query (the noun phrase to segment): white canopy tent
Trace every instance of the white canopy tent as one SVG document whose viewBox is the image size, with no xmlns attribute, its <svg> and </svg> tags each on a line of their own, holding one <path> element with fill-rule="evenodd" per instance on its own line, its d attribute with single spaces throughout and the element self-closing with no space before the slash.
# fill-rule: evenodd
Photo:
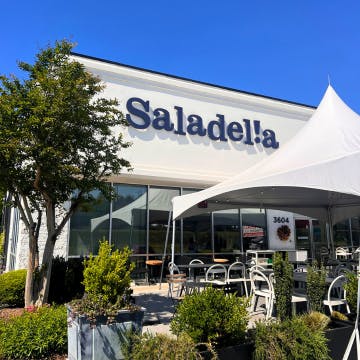
<svg viewBox="0 0 360 360">
<path fill-rule="evenodd" d="M 326 221 L 331 229 L 333 224 L 344 219 L 360 214 L 360 155 L 360 116 L 351 110 L 339 97 L 331 86 L 329 85 L 321 102 L 314 114 L 296 136 L 280 147 L 281 148 L 264 160 L 233 177 L 212 187 L 196 193 L 173 198 L 173 221 L 178 218 L 186 217 L 201 213 L 225 209 L 245 207 L 267 208 L 291 211 Z M 360 284 L 358 290 L 357 316 L 354 330 L 343 359 L 348 359 L 351 347 L 356 337 L 357 353 L 360 358 L 360 345 L 358 328 L 359 316 Z M 174 261 L 174 229 L 173 225 L 172 250 L 172 261 Z M 331 238 L 333 231 L 329 231 Z"/>
<path fill-rule="evenodd" d="M 212 187 L 199 192 L 173 198 L 173 220 L 201 213 L 233 208 L 267 208 L 291 211 L 316 218 L 328 222 L 330 226 L 339 221 L 360 214 L 360 167 L 356 165 L 360 163 L 360 116 L 351 110 L 338 96 L 330 84 L 320 104 L 313 115 L 295 137 L 290 140 L 267 158 L 233 177 Z"/>
</svg>

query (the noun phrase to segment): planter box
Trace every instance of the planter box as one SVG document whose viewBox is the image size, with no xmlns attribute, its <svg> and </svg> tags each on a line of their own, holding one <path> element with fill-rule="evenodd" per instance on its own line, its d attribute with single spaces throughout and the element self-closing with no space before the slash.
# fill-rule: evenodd
<svg viewBox="0 0 360 360">
<path fill-rule="evenodd" d="M 96 322 L 91 324 L 87 316 L 76 316 L 74 319 L 71 315 L 71 309 L 68 307 L 68 360 L 119 360 L 124 359 L 122 351 L 122 345 L 126 340 L 126 334 L 130 331 L 135 331 L 141 333 L 143 320 L 145 309 L 143 308 L 137 311 L 120 310 L 115 317 L 114 322 L 107 324 L 107 316 L 100 316 L 96 318 Z"/>
<path fill-rule="evenodd" d="M 330 324 L 331 328 L 325 331 L 325 335 L 328 340 L 328 347 L 330 351 L 329 354 L 333 360 L 342 360 L 351 335 L 354 329 L 354 323 L 347 321 L 332 319 Z M 356 342 L 354 342 L 350 355 L 348 359 L 351 360 L 357 360 L 356 347 Z"/>
</svg>

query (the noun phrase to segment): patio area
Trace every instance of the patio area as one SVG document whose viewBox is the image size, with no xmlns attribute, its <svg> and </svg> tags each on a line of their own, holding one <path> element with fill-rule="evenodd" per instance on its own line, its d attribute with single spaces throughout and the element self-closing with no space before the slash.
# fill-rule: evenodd
<svg viewBox="0 0 360 360">
<path fill-rule="evenodd" d="M 135 304 L 143 307 L 146 309 L 144 319 L 143 332 L 162 333 L 171 335 L 170 324 L 174 311 L 174 304 L 172 300 L 168 295 L 168 284 L 163 282 L 160 289 L 160 283 L 148 285 L 132 285 L 133 292 L 133 296 L 135 300 Z M 265 314 L 261 313 L 250 316 L 249 327 L 253 327 L 257 320 L 265 319 Z"/>
</svg>

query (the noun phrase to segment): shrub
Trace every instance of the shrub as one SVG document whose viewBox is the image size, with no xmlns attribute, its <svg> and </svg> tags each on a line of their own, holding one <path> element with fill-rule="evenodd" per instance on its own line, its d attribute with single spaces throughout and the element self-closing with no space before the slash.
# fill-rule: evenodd
<svg viewBox="0 0 360 360">
<path fill-rule="evenodd" d="M 0 304 L 9 306 L 14 307 L 24 307 L 24 297 L 26 277 L 26 270 L 16 270 L 7 272 L 0 275 Z"/>
<path fill-rule="evenodd" d="M 151 360 L 155 359 L 162 360 L 193 360 L 202 359 L 201 354 L 197 351 L 196 346 L 192 339 L 188 335 L 183 334 L 176 338 L 168 336 L 170 335 L 145 333 L 146 334 L 132 336 L 130 339 L 128 348 L 123 351 L 126 360 Z"/>
<path fill-rule="evenodd" d="M 326 315 L 322 313 L 318 312 L 311 312 L 301 316 L 302 321 L 303 320 L 307 327 L 308 327 L 312 330 L 316 331 L 317 330 L 321 330 L 321 331 L 325 330 L 328 326 L 330 322 L 330 318 Z"/>
<path fill-rule="evenodd" d="M 132 291 L 130 286 L 131 280 L 131 274 L 135 266 L 130 260 L 131 250 L 127 247 L 119 251 L 118 249 L 114 251 L 107 241 L 101 241 L 98 256 L 90 255 L 88 260 L 84 259 L 83 283 L 85 290 L 85 295 L 83 299 L 71 302 L 70 305 L 74 313 L 85 314 L 92 318 L 98 315 L 107 315 L 112 316 L 116 314 L 119 309 L 129 309 L 133 307 L 131 303 L 131 295 Z"/>
<path fill-rule="evenodd" d="M 59 307 L 43 307 L 38 309 L 34 312 L 24 312 L 23 315 L 0 321 L 0 359 L 43 359 L 55 354 L 64 354 L 67 350 L 67 320 L 65 306 Z"/>
<path fill-rule="evenodd" d="M 351 312 L 356 313 L 357 305 L 358 280 L 357 276 L 354 272 L 348 271 L 345 273 L 346 279 L 346 281 L 344 285 L 344 289 L 346 292 L 346 298 L 350 308 Z"/>
<path fill-rule="evenodd" d="M 312 265 L 307 267 L 307 293 L 309 300 L 310 309 L 313 311 L 323 312 L 324 307 L 323 304 L 323 300 L 325 296 L 326 290 L 326 271 L 322 264 L 319 266 L 316 260 L 315 260 Z"/>
<path fill-rule="evenodd" d="M 48 302 L 51 303 L 63 304 L 72 300 L 73 299 L 82 297 L 84 292 L 84 287 L 82 283 L 83 279 L 83 259 L 72 258 L 67 261 L 62 257 L 54 257 L 52 268 Z"/>
<path fill-rule="evenodd" d="M 225 295 L 224 291 L 209 287 L 201 292 L 196 292 L 186 296 L 177 308 L 173 320 L 171 321 L 170 328 L 175 335 L 179 335 L 184 332 L 192 338 L 195 343 L 212 343 L 217 347 L 236 344 L 244 341 L 248 322 L 248 312 L 247 314 L 248 299 L 239 297 L 234 294 Z"/>
<path fill-rule="evenodd" d="M 287 319 L 281 322 L 257 323 L 254 333 L 255 347 L 254 360 L 290 360 L 294 359 L 321 360 L 331 360 L 328 354 L 327 341 L 323 331 L 309 328 L 299 316 L 292 319 Z"/>
<path fill-rule="evenodd" d="M 292 265 L 288 262 L 288 255 L 286 252 L 284 259 L 282 253 L 276 252 L 273 257 L 273 265 L 275 280 L 274 289 L 276 302 L 275 300 L 276 313 L 279 319 L 284 320 L 292 316 L 292 304 L 291 304 L 293 288 L 293 269 Z"/>
</svg>

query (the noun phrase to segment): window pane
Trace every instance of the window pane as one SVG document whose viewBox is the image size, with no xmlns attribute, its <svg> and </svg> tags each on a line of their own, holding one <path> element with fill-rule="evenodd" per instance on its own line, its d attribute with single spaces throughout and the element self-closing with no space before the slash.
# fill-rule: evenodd
<svg viewBox="0 0 360 360">
<path fill-rule="evenodd" d="M 212 253 L 211 230 L 211 218 L 210 214 L 202 214 L 200 215 L 194 216 L 183 219 L 183 249 L 184 253 Z M 183 189 L 183 195 L 184 195 L 200 191 L 199 189 Z"/>
<path fill-rule="evenodd" d="M 266 212 L 259 209 L 241 209 L 242 228 L 243 238 L 243 250 L 245 251 L 249 249 L 267 249 L 266 232 Z"/>
<path fill-rule="evenodd" d="M 70 221 L 69 256 L 87 255 L 90 253 L 97 254 L 99 240 L 105 239 L 109 240 L 109 201 L 106 200 L 99 190 L 91 192 L 95 199 L 94 204 L 86 210 L 79 210 L 75 212 Z"/>
<path fill-rule="evenodd" d="M 168 221 L 169 219 L 169 212 L 172 208 L 171 201 L 173 197 L 180 195 L 180 189 L 175 189 L 151 187 L 149 190 L 149 254 L 163 254 L 166 237 Z M 171 253 L 172 227 L 169 231 L 167 253 Z M 179 231 L 177 231 L 177 238 L 175 241 L 175 253 L 180 251 Z M 181 222 L 177 221 L 178 225 Z"/>
<path fill-rule="evenodd" d="M 359 217 L 355 217 L 351 219 L 352 230 L 353 244 L 354 247 L 359 247 L 360 245 L 360 219 Z"/>
<path fill-rule="evenodd" d="M 111 239 L 115 248 L 122 249 L 123 247 L 128 246 L 133 250 L 134 254 L 146 254 L 146 241 L 147 191 L 147 187 L 145 186 L 130 185 L 126 184 L 117 184 L 114 186 L 118 197 L 113 201 L 112 218 L 112 235 Z"/>
<path fill-rule="evenodd" d="M 342 246 L 351 246 L 350 231 L 349 220 L 345 220 L 345 221 L 340 222 L 333 226 L 334 236 L 334 243 L 335 247 Z"/>
<path fill-rule="evenodd" d="M 239 212 L 236 208 L 235 210 L 227 210 L 214 212 L 213 216 L 214 220 L 214 243 L 215 253 L 224 252 L 231 252 L 234 250 L 240 250 L 240 221 Z"/>
</svg>

